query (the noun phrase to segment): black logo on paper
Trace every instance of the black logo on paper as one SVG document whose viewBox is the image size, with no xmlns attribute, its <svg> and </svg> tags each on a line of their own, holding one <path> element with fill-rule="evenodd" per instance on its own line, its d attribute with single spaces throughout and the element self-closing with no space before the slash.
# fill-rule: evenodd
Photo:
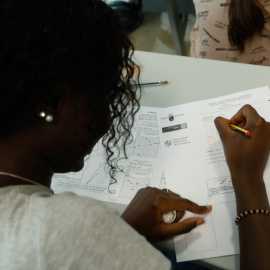
<svg viewBox="0 0 270 270">
<path fill-rule="evenodd" d="M 169 119 L 170 121 L 174 121 L 174 117 L 173 114 L 169 114 Z"/>
<path fill-rule="evenodd" d="M 165 144 L 166 147 L 170 147 L 172 145 L 172 141 L 170 140 L 166 140 L 164 144 Z"/>
</svg>

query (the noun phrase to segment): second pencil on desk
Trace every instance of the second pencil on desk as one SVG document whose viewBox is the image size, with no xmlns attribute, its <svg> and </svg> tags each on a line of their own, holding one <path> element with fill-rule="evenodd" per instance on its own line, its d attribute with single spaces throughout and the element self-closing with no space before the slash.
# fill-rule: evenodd
<svg viewBox="0 0 270 270">
<path fill-rule="evenodd" d="M 155 82 L 143 83 L 139 84 L 142 86 L 159 86 L 164 85 L 169 83 L 169 81 L 159 81 Z"/>
</svg>

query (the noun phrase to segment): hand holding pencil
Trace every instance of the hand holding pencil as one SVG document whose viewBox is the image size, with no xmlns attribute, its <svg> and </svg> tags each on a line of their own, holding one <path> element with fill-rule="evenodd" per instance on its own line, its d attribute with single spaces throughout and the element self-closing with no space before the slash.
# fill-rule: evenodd
<svg viewBox="0 0 270 270">
<path fill-rule="evenodd" d="M 251 105 L 246 105 L 240 109 L 230 120 L 219 117 L 215 120 L 215 123 L 222 142 L 227 163 L 229 167 L 232 177 L 236 176 L 237 177 L 241 175 L 247 175 L 255 172 L 262 175 L 269 155 L 270 145 L 270 123 L 266 122 Z M 249 132 L 252 132 L 252 136 L 248 137 Z M 243 136 L 244 133 L 248 136 Z M 241 132 L 236 132 L 235 130 L 239 131 Z"/>
</svg>

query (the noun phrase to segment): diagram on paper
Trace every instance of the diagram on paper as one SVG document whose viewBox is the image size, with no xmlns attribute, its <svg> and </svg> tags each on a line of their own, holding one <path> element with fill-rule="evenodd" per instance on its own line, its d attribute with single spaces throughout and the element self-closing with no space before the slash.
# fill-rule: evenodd
<svg viewBox="0 0 270 270">
<path fill-rule="evenodd" d="M 146 136 L 148 131 L 149 132 L 153 132 L 153 128 L 149 129 L 145 128 L 139 128 L 137 132 L 136 138 L 134 144 L 131 155 L 134 156 L 156 158 L 158 153 L 160 140 L 159 137 L 154 137 Z M 158 130 L 156 129 L 155 133 L 159 134 L 158 133 Z"/>
<path fill-rule="evenodd" d="M 99 142 L 94 147 L 90 156 L 85 157 L 84 167 L 82 171 L 76 172 L 72 172 L 65 174 L 54 174 L 53 179 L 53 184 L 56 189 L 65 190 L 74 190 L 80 191 L 78 190 L 97 192 L 108 193 L 109 177 L 108 179 L 109 171 L 109 167 L 106 162 L 104 158 L 104 153 L 101 149 L 101 143 Z"/>
<path fill-rule="evenodd" d="M 219 144 L 220 142 L 220 138 L 217 130 L 215 126 L 214 121 L 217 116 L 217 115 L 213 116 L 204 116 L 203 118 L 203 122 L 206 133 L 207 140 L 209 145 L 211 146 L 212 145 Z M 218 115 L 224 117 L 226 117 L 223 115 Z"/>
<path fill-rule="evenodd" d="M 166 189 L 167 188 L 165 176 L 165 172 L 163 169 L 160 181 L 159 189 Z"/>
<path fill-rule="evenodd" d="M 152 173 L 151 169 L 150 168 L 144 169 L 142 167 L 136 166 L 128 166 L 124 179 L 120 193 L 120 197 L 128 199 L 129 198 L 133 198 L 139 189 L 149 186 L 150 182 L 151 179 L 148 177 L 150 173 Z"/>
<path fill-rule="evenodd" d="M 232 183 L 231 177 L 228 175 L 229 176 L 220 177 L 212 179 L 209 179 L 206 181 L 207 183 L 208 192 L 209 196 L 214 196 L 223 194 L 227 193 L 231 193 L 234 192 L 233 184 Z"/>
<path fill-rule="evenodd" d="M 53 178 L 54 178 L 55 188 L 61 188 L 69 190 L 87 190 L 89 191 L 107 193 L 108 191 L 109 180 L 107 175 L 109 171 L 109 168 L 107 164 L 101 163 L 97 164 L 93 163 L 91 168 L 86 168 L 80 172 L 64 174 L 55 174 Z"/>
</svg>

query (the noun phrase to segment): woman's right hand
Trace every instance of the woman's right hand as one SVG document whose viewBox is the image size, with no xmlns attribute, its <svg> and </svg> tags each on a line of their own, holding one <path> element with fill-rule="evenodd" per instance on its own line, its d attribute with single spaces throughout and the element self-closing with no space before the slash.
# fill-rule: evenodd
<svg viewBox="0 0 270 270">
<path fill-rule="evenodd" d="M 244 105 L 230 120 L 219 117 L 215 119 L 215 124 L 220 136 L 222 142 L 227 163 L 231 173 L 232 178 L 242 178 L 253 175 L 262 178 L 265 166 L 269 157 L 270 141 L 270 123 L 266 122 L 251 105 Z M 249 137 L 242 133 L 235 131 L 230 128 L 230 124 L 236 125 L 249 131 L 253 134 Z"/>
<path fill-rule="evenodd" d="M 269 202 L 263 178 L 263 173 L 269 156 L 270 142 L 270 123 L 266 122 L 263 118 L 259 116 L 255 109 L 249 105 L 245 105 L 229 120 L 219 117 L 214 120 L 223 145 L 227 163 L 229 167 L 235 192 L 236 198 L 237 214 L 250 210 L 258 209 L 269 210 Z M 270 226 L 270 216 L 263 214 L 254 214 L 243 218 L 238 225 L 239 231 L 240 253 L 240 259 L 241 269 L 270 269 L 269 251 L 270 247 L 269 240 L 266 236 L 268 234 Z M 230 124 L 238 126 L 252 132 L 251 137 L 248 137 L 244 134 L 231 130 Z"/>
</svg>

